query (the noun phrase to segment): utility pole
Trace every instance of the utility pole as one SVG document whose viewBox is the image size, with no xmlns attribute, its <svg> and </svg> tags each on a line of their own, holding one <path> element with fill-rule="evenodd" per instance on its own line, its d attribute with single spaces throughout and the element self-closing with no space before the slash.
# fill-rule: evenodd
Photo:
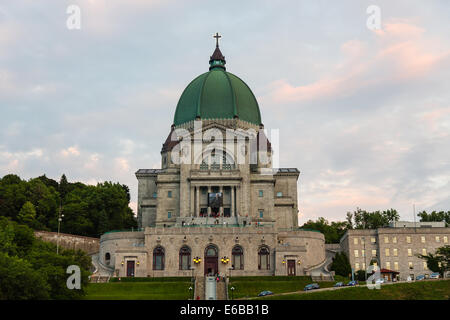
<svg viewBox="0 0 450 320">
<path fill-rule="evenodd" d="M 58 218 L 58 225 L 57 242 L 57 249 L 56 253 L 59 254 L 59 249 L 60 233 L 60 225 L 62 220 L 62 217 L 64 217 L 63 213 L 62 215 L 62 210 L 61 201 L 60 204 Z"/>
</svg>

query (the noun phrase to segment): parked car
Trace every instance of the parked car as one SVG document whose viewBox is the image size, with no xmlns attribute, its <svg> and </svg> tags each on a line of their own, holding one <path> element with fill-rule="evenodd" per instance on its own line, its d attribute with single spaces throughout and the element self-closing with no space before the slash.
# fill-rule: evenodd
<svg viewBox="0 0 450 320">
<path fill-rule="evenodd" d="M 430 275 L 430 279 L 439 279 L 440 275 L 438 272 L 435 272 Z"/>
<path fill-rule="evenodd" d="M 416 277 L 416 281 L 424 280 L 425 278 L 425 276 L 423 275 L 419 275 L 417 276 Z"/>
<path fill-rule="evenodd" d="M 356 281 L 352 281 L 348 282 L 346 286 L 355 286 L 359 283 Z"/>
<path fill-rule="evenodd" d="M 273 292 L 265 290 L 265 291 L 260 292 L 258 295 L 259 296 L 263 296 L 272 295 L 273 293 Z"/>
<path fill-rule="evenodd" d="M 384 278 L 380 278 L 376 280 L 375 283 L 378 284 L 383 284 L 385 282 Z"/>
<path fill-rule="evenodd" d="M 342 282 L 338 282 L 333 286 L 336 287 L 342 287 L 346 285 Z"/>
<path fill-rule="evenodd" d="M 315 283 L 311 284 L 309 284 L 304 287 L 304 291 L 315 290 L 313 289 L 318 289 L 320 288 L 319 284 Z"/>
</svg>

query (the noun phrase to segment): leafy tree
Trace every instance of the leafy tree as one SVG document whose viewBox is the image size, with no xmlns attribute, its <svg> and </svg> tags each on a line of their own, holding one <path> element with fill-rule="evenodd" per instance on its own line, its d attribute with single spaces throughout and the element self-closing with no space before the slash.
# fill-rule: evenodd
<svg viewBox="0 0 450 320">
<path fill-rule="evenodd" d="M 438 272 L 443 276 L 446 271 L 450 271 L 450 247 L 448 244 L 447 246 L 441 247 L 436 250 L 435 254 L 430 253 L 426 255 L 422 255 L 418 254 L 419 258 L 424 259 L 427 263 L 427 267 L 434 272 Z"/>
<path fill-rule="evenodd" d="M 85 294 L 84 289 L 87 285 L 91 258 L 81 251 L 63 250 L 57 255 L 55 245 L 35 238 L 33 230 L 25 225 L 21 225 L 4 217 L 0 217 L 0 300 L 5 299 L 78 299 Z M 81 272 L 81 290 L 71 290 L 66 287 L 67 276 L 66 271 L 69 265 L 79 265 Z"/>
<path fill-rule="evenodd" d="M 18 217 L 18 221 L 22 223 L 32 227 L 36 225 L 36 211 L 34 205 L 29 201 L 27 201 L 23 206 L 20 211 Z"/>
<path fill-rule="evenodd" d="M 425 212 L 427 211 L 422 211 L 417 214 L 417 215 L 420 219 L 421 222 L 440 222 L 444 221 L 446 223 L 446 227 L 450 225 L 450 211 L 444 212 L 446 211 L 442 211 L 436 212 L 438 211 L 433 211 L 430 213 Z"/>
<path fill-rule="evenodd" d="M 366 271 L 364 270 L 359 270 L 357 271 L 356 271 L 355 275 L 355 279 L 358 281 L 365 281 L 366 279 Z"/>
<path fill-rule="evenodd" d="M 356 229 L 375 229 L 388 226 L 391 223 L 399 220 L 399 216 L 398 212 L 394 209 L 392 209 L 381 211 L 368 212 L 368 211 L 357 208 L 357 210 L 352 213 L 347 211 L 347 216 L 346 220 L 349 227 Z"/>
<path fill-rule="evenodd" d="M 305 228 L 317 230 L 323 233 L 325 237 L 325 243 L 339 243 L 340 239 L 345 233 L 347 229 L 347 222 L 333 222 L 329 223 L 325 218 L 321 217 L 316 221 L 310 220 L 303 225 L 302 228 Z"/>
<path fill-rule="evenodd" d="M 338 252 L 333 259 L 330 269 L 336 273 L 338 275 L 345 276 L 343 277 L 348 277 L 349 274 L 351 274 L 351 266 L 348 258 L 346 254 L 343 252 L 342 253 Z"/>
</svg>

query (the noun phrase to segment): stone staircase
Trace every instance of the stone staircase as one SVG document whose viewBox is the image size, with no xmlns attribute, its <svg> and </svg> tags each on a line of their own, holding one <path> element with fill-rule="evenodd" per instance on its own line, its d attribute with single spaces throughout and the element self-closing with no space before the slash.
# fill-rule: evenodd
<svg viewBox="0 0 450 320">
<path fill-rule="evenodd" d="M 197 300 L 205 300 L 205 277 L 196 277 L 195 280 L 194 295 L 194 299 Z"/>
<path fill-rule="evenodd" d="M 216 290 L 216 294 L 217 300 L 228 300 L 227 286 L 227 282 L 225 281 L 225 277 L 218 282 L 217 283 Z"/>
</svg>

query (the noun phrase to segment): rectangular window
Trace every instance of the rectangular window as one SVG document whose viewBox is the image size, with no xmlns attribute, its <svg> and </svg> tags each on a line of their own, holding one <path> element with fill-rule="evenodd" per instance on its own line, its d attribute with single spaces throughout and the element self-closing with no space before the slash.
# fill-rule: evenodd
<svg viewBox="0 0 450 320">
<path fill-rule="evenodd" d="M 283 193 L 281 192 L 277 192 L 277 197 L 282 197 L 283 195 Z"/>
<path fill-rule="evenodd" d="M 168 191 L 168 198 L 172 198 L 172 191 Z"/>
<path fill-rule="evenodd" d="M 448 238 L 449 237 L 445 236 L 444 235 L 443 240 L 444 243 L 448 243 Z"/>
<path fill-rule="evenodd" d="M 170 211 L 168 211 L 168 218 L 170 219 L 172 216 L 172 212 Z"/>
<path fill-rule="evenodd" d="M 398 256 L 398 252 L 397 248 L 394 248 L 393 250 L 393 254 L 394 256 Z"/>
<path fill-rule="evenodd" d="M 364 257 L 365 257 L 365 250 L 363 250 L 365 249 L 361 250 L 361 256 Z"/>
<path fill-rule="evenodd" d="M 389 239 L 386 235 L 384 238 L 384 243 L 389 243 Z"/>
<path fill-rule="evenodd" d="M 386 262 L 386 269 L 390 269 L 391 267 L 390 262 Z"/>
<path fill-rule="evenodd" d="M 406 238 L 407 243 L 411 243 L 411 238 L 412 237 L 408 236 Z"/>
<path fill-rule="evenodd" d="M 425 248 L 423 248 L 422 251 L 422 255 L 427 255 L 427 252 Z"/>
<path fill-rule="evenodd" d="M 355 263 L 355 269 L 356 271 L 360 270 L 360 266 L 359 263 Z"/>
<path fill-rule="evenodd" d="M 359 257 L 359 255 L 358 250 L 354 250 L 354 257 Z"/>
<path fill-rule="evenodd" d="M 394 270 L 398 271 L 399 269 L 399 267 L 398 262 L 394 262 Z"/>
<path fill-rule="evenodd" d="M 157 192 L 153 192 L 153 198 L 157 198 Z"/>
<path fill-rule="evenodd" d="M 410 248 L 408 248 L 408 256 L 412 256 L 412 249 Z"/>
<path fill-rule="evenodd" d="M 375 237 L 371 237 L 371 241 L 372 243 L 376 243 L 376 238 Z"/>
<path fill-rule="evenodd" d="M 397 243 L 397 237 L 394 236 L 392 240 L 393 243 Z"/>
<path fill-rule="evenodd" d="M 424 243 L 426 242 L 425 237 L 426 236 L 421 236 L 421 242 Z"/>
<path fill-rule="evenodd" d="M 377 254 L 377 250 L 376 249 L 372 249 L 372 256 L 376 256 Z"/>
<path fill-rule="evenodd" d="M 259 213 L 259 217 L 262 218 L 263 218 L 264 213 L 263 210 L 260 210 Z"/>
<path fill-rule="evenodd" d="M 263 197 L 263 190 L 259 190 L 259 197 Z"/>
<path fill-rule="evenodd" d="M 410 270 L 414 269 L 413 268 L 413 264 L 414 263 L 410 262 L 408 264 Z"/>
<path fill-rule="evenodd" d="M 385 256 L 388 257 L 390 256 L 390 252 L 389 248 L 386 248 L 385 251 Z"/>
<path fill-rule="evenodd" d="M 423 268 L 424 270 L 428 270 L 427 262 L 424 261 L 423 264 Z"/>
<path fill-rule="evenodd" d="M 354 244 L 357 245 L 358 243 L 358 238 L 354 238 Z"/>
<path fill-rule="evenodd" d="M 440 237 L 438 236 L 436 236 L 435 239 L 438 244 L 440 241 Z"/>
<path fill-rule="evenodd" d="M 362 263 L 362 269 L 365 270 L 366 268 L 366 264 L 364 263 Z"/>
</svg>

